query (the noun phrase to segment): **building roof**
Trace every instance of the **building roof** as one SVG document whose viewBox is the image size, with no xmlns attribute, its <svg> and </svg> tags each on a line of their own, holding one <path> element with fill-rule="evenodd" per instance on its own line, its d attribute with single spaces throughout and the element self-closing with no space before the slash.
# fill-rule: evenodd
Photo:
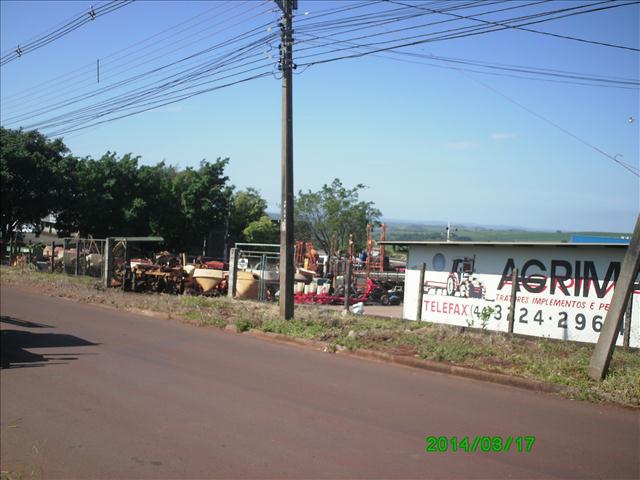
<svg viewBox="0 0 640 480">
<path fill-rule="evenodd" d="M 507 242 L 467 241 L 410 241 L 396 240 L 398 241 L 385 240 L 377 243 L 384 245 L 413 246 L 476 246 L 499 247 L 503 246 L 518 247 L 538 247 L 542 246 L 547 247 L 577 248 L 592 247 L 627 248 L 628 244 L 598 242 L 590 243 L 543 242 Z"/>
<path fill-rule="evenodd" d="M 589 235 L 572 235 L 570 241 L 572 243 L 605 243 L 626 244 L 630 244 L 630 236 L 612 237 L 599 236 Z"/>
</svg>

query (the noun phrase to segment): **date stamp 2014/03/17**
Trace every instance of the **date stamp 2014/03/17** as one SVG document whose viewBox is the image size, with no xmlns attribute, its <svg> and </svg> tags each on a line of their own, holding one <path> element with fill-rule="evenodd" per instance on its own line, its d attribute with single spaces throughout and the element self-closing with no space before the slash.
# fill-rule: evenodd
<svg viewBox="0 0 640 480">
<path fill-rule="evenodd" d="M 425 436 L 425 452 L 430 453 L 444 453 L 450 451 L 453 453 L 460 452 L 472 453 L 473 452 L 510 452 L 510 451 L 530 453 L 536 440 L 535 436 L 508 436 L 503 438 L 502 436 L 475 436 L 471 437 L 467 436 L 460 437 L 454 436 Z"/>
</svg>

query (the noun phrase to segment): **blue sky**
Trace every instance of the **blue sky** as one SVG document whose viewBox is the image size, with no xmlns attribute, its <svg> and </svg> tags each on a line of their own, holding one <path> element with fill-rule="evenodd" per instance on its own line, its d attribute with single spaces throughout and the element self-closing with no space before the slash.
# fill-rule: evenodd
<svg viewBox="0 0 640 480">
<path fill-rule="evenodd" d="M 630 166 L 639 167 L 639 91 L 495 76 L 427 65 L 445 63 L 386 54 L 312 66 L 294 75 L 294 120 L 295 190 L 316 190 L 337 176 L 347 185 L 367 184 L 363 198 L 374 201 L 385 217 L 421 221 L 514 225 L 539 229 L 630 231 L 639 212 L 639 179 L 597 151 L 535 116 L 532 111 Z M 27 112 L 145 71 L 267 23 L 278 24 L 277 6 L 269 2 L 172 2 L 138 1 L 92 22 L 54 42 L 1 67 L 2 125 L 13 128 L 35 121 Z M 234 186 L 258 188 L 274 212 L 278 209 L 280 182 L 280 81 L 272 75 L 65 136 L 64 141 L 76 155 L 98 157 L 108 150 L 141 155 L 143 163 L 153 164 L 161 160 L 184 167 L 196 165 L 203 158 L 231 157 L 228 173 Z M 420 54 L 636 79 L 640 76 L 639 53 L 511 29 L 487 34 L 418 45 L 404 50 Z M 639 48 L 640 8 L 637 4 L 531 25 L 537 30 Z M 1 1 L 1 53 L 88 9 L 92 2 L 35 2 Z M 381 2 L 321 19 L 318 15 L 324 10 L 356 5 L 362 2 L 300 2 L 295 23 L 297 30 L 295 51 L 312 45 L 301 26 L 326 19 L 337 20 L 358 13 L 380 12 L 401 6 Z M 595 2 L 549 2 L 524 8 L 524 2 L 509 2 L 506 6 L 522 5 L 522 9 L 492 17 L 493 21 L 536 11 L 581 5 Z M 182 22 L 184 32 L 164 39 L 162 35 L 116 55 L 107 56 Z M 258 47 L 265 60 L 277 50 L 277 41 Z M 95 83 L 95 59 L 102 59 L 101 84 Z M 415 6 L 442 8 L 445 2 L 413 2 Z M 458 10 L 463 15 L 491 9 L 488 1 L 474 10 Z M 383 35 L 386 29 L 403 27 L 400 23 L 365 32 Z M 52 83 L 52 79 L 81 68 L 79 72 Z M 436 14 L 419 21 L 452 18 Z M 400 62 L 388 57 L 412 59 L 423 63 Z M 453 22 L 431 30 L 459 26 Z M 531 110 L 525 111 L 504 96 Z"/>
</svg>

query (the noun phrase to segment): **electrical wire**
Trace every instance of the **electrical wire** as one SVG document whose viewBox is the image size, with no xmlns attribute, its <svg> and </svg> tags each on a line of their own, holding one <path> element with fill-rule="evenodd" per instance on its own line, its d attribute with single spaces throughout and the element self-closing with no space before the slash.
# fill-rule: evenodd
<svg viewBox="0 0 640 480">
<path fill-rule="evenodd" d="M 299 66 L 323 64 L 349 58 L 355 58 L 396 49 L 439 41 L 463 38 L 504 30 L 509 27 L 475 27 L 454 28 L 442 31 L 421 34 L 402 38 L 369 43 L 365 46 L 369 47 L 397 42 L 406 42 L 384 47 L 380 47 L 367 52 L 363 52 L 312 61 L 297 65 Z M 616 4 L 578 11 L 574 10 L 585 7 L 574 7 L 504 20 L 503 23 L 517 22 L 524 20 L 534 20 L 520 25 L 546 22 L 563 18 L 630 5 L 626 4 Z M 382 35 L 377 33 L 348 39 L 350 41 Z M 328 52 L 323 52 L 305 55 L 296 59 L 325 55 Z M 351 47 L 335 48 L 331 53 L 347 50 Z M 597 2 L 586 6 L 588 7 L 610 2 Z M 555 17 L 538 20 L 538 18 L 556 15 Z"/>
<path fill-rule="evenodd" d="M 240 11 L 218 24 L 222 25 L 235 18 L 242 17 L 242 20 L 226 26 L 222 28 L 212 29 L 208 27 L 195 33 L 193 33 L 182 39 L 182 41 L 189 39 L 201 32 L 206 31 L 206 35 L 188 43 L 180 46 L 181 41 L 172 41 L 171 45 L 178 46 L 169 50 L 163 45 L 149 45 L 155 48 L 150 52 L 144 53 L 140 51 L 135 52 L 134 58 L 124 61 L 128 56 L 118 57 L 110 62 L 106 62 L 106 66 L 114 63 L 119 67 L 115 69 L 107 69 L 108 74 L 101 73 L 102 83 L 112 78 L 124 73 L 130 73 L 132 68 L 127 66 L 135 63 L 134 70 L 159 59 L 166 60 L 170 54 L 184 49 L 207 38 L 217 35 L 229 29 L 252 20 L 268 12 L 269 10 L 263 11 L 255 15 L 248 17 L 244 15 L 250 11 L 267 2 L 263 2 L 260 4 L 253 4 L 248 11 Z M 3 109 L 3 114 L 11 116 L 6 121 L 16 121 L 15 115 L 9 112 L 18 108 L 22 110 L 31 103 L 43 104 L 43 99 L 53 96 L 58 97 L 63 93 L 69 91 L 77 93 L 80 85 L 88 83 L 84 80 L 73 82 L 67 81 L 64 88 L 60 89 L 53 88 L 43 94 L 32 97 L 25 102 L 20 102 L 15 108 Z M 148 58 L 152 52 L 161 52 L 159 55 Z M 241 3 L 239 1 L 232 6 L 232 9 Z M 137 58 L 144 58 L 144 62 L 139 62 Z M 95 83 L 91 82 L 88 86 L 94 87 Z M 219 15 L 229 13 L 228 9 Z M 171 36 L 167 38 L 171 41 Z"/>
<path fill-rule="evenodd" d="M 558 34 L 518 26 L 506 25 L 499 22 L 488 21 L 470 16 L 461 15 L 416 5 L 410 5 L 394 0 L 384 0 L 390 3 L 396 4 L 418 9 L 455 17 L 461 19 L 473 20 L 481 23 L 505 27 L 558 38 L 596 45 L 628 50 L 637 52 L 640 51 L 638 48 L 598 41 Z M 625 5 L 637 4 L 639 2 L 631 2 Z"/>
<path fill-rule="evenodd" d="M 87 12 L 74 18 L 58 28 L 49 33 L 42 34 L 34 40 L 21 45 L 19 44 L 16 49 L 0 57 L 0 67 L 5 65 L 21 57 L 26 54 L 43 47 L 55 41 L 99 17 L 113 12 L 133 2 L 135 0 L 113 0 L 107 4 L 94 9 L 93 7 Z"/>
<path fill-rule="evenodd" d="M 189 70 L 161 79 L 162 83 L 156 82 L 136 89 L 125 94 L 113 97 L 103 101 L 62 114 L 34 124 L 26 125 L 25 128 L 32 128 L 45 129 L 59 126 L 66 122 L 84 121 L 91 118 L 107 115 L 116 110 L 125 108 L 150 99 L 156 101 L 161 93 L 173 89 L 173 93 L 176 93 L 175 87 L 209 76 L 215 71 L 219 73 L 235 69 L 258 62 L 264 62 L 256 68 L 268 66 L 270 70 L 272 62 L 265 63 L 262 52 L 255 53 L 251 55 L 259 59 L 247 62 L 247 54 L 259 48 L 276 34 L 272 33 L 263 38 L 254 41 L 240 48 L 235 47 L 228 53 L 223 55 L 212 62 L 210 61 Z M 178 91 L 195 88 L 212 82 L 208 80 L 200 83 L 193 83 L 189 86 Z M 249 70 L 245 70 L 239 73 L 255 70 L 256 66 Z M 228 76 L 238 75 L 238 72 Z M 228 69 L 221 69 L 227 65 Z"/>
<path fill-rule="evenodd" d="M 59 85 L 68 84 L 69 81 L 79 77 L 85 77 L 88 75 L 75 75 L 75 73 L 90 70 L 89 75 L 94 79 L 96 64 L 93 62 L 84 66 L 21 90 L 3 98 L 1 104 L 5 106 L 12 103 L 20 102 L 24 99 L 33 97 L 33 91 L 42 91 L 44 87 L 56 87 Z M 103 63 L 103 68 L 108 64 L 121 58 L 118 54 L 149 42 L 161 35 L 196 20 L 208 21 L 210 13 L 231 2 L 229 1 L 216 3 L 214 6 L 201 12 L 181 22 L 161 31 L 102 57 Z M 161 44 L 165 40 L 175 37 L 177 33 L 157 41 L 153 45 Z M 113 61 L 103 62 L 107 59 L 116 57 Z M 48 88 L 47 90 L 57 91 L 57 88 Z M 189 28 L 176 32 L 181 33 Z"/>
<path fill-rule="evenodd" d="M 129 84 L 143 78 L 148 78 L 172 69 L 177 65 L 178 67 L 186 62 L 211 52 L 218 48 L 224 47 L 236 42 L 261 33 L 267 26 L 274 26 L 273 22 L 267 22 L 256 27 L 250 31 L 209 47 L 170 63 L 162 66 L 127 78 L 114 84 L 108 85 L 73 97 L 69 99 L 62 100 L 21 114 L 17 116 L 8 117 L 3 120 L 9 124 L 22 121 L 27 118 L 40 115 L 69 105 Z M 242 21 L 213 32 L 214 35 L 266 13 L 263 12 Z M 166 53 L 155 59 L 166 57 Z M 149 62 L 144 62 L 137 66 L 139 66 Z"/>
<path fill-rule="evenodd" d="M 583 73 L 516 65 L 483 62 L 461 58 L 454 58 L 423 54 L 398 50 L 391 50 L 389 54 L 408 56 L 414 58 L 479 67 L 502 72 L 512 72 L 518 74 L 538 75 L 552 78 L 539 78 L 503 73 L 490 72 L 457 67 L 447 67 L 442 65 L 409 60 L 410 59 L 393 57 L 386 54 L 374 54 L 374 56 L 405 62 L 442 68 L 459 69 L 476 73 L 511 77 L 532 80 L 550 81 L 556 83 L 566 83 L 570 84 L 636 90 L 640 87 L 640 80 L 606 76 L 597 76 Z M 323 40 L 327 39 L 349 45 L 354 49 L 372 48 L 344 40 L 336 40 L 335 38 L 326 36 L 320 37 L 307 34 L 300 34 L 318 40 Z M 316 43 L 320 47 L 326 46 L 328 43 Z M 313 41 L 304 41 L 300 43 L 313 43 Z"/>
</svg>

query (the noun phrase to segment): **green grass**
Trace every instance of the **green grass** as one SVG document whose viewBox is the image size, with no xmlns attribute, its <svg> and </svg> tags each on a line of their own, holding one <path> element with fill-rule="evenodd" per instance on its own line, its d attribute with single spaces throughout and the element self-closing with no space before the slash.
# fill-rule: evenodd
<svg viewBox="0 0 640 480">
<path fill-rule="evenodd" d="M 288 321 L 280 320 L 277 305 L 215 297 L 125 293 L 116 289 L 105 290 L 98 288 L 95 280 L 62 275 L 24 271 L 2 267 L 0 271 L 1 285 L 25 285 L 46 295 L 65 297 L 81 302 L 103 304 L 134 312 L 146 311 L 202 327 L 224 328 L 227 324 L 235 324 L 238 331 L 243 332 L 253 329 L 326 342 L 330 351 L 341 349 L 366 349 L 438 361 L 537 380 L 567 387 L 565 395 L 571 398 L 596 402 L 611 402 L 640 407 L 640 353 L 616 348 L 607 380 L 601 382 L 592 381 L 586 374 L 593 346 L 541 338 L 510 337 L 500 334 L 463 330 L 446 326 L 366 316 L 341 316 L 338 311 L 308 306 L 296 306 L 295 319 Z"/>
</svg>

